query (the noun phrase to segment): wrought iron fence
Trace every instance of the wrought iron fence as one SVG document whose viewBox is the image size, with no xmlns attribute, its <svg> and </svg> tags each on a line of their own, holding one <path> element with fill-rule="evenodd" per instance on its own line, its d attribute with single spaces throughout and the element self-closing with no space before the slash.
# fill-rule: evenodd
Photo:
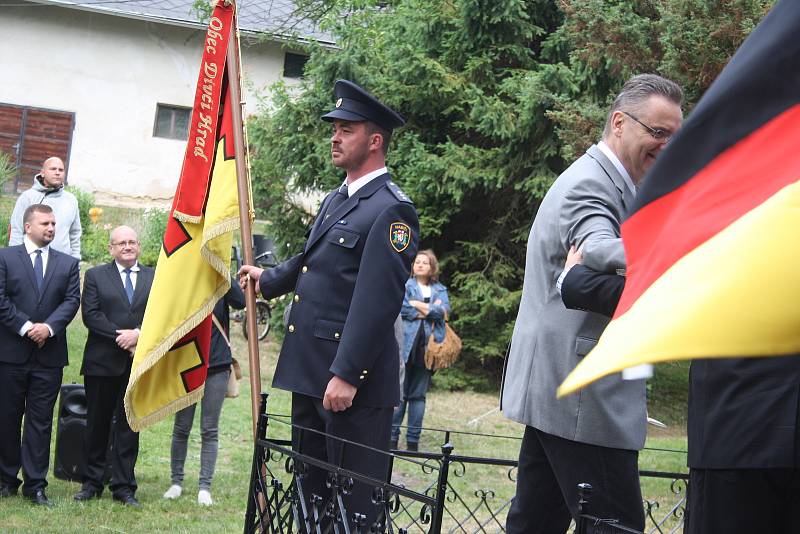
<svg viewBox="0 0 800 534">
<path fill-rule="evenodd" d="M 289 425 L 287 415 L 266 414 L 266 395 L 263 396 L 257 443 L 254 450 L 249 497 L 244 530 L 246 534 L 254 533 L 346 534 L 380 532 L 403 534 L 477 534 L 505 532 L 505 518 L 515 491 L 517 461 L 483 456 L 456 455 L 454 443 L 459 437 L 470 436 L 483 441 L 517 439 L 513 436 L 500 436 L 442 430 L 443 444 L 437 452 L 391 451 L 389 467 L 385 480 L 374 479 L 293 451 L 290 440 L 267 437 L 268 428 Z M 685 512 L 688 475 L 674 472 L 640 471 L 641 479 L 664 485 L 655 493 L 670 496 L 669 500 L 646 498 L 644 503 L 648 534 L 674 534 L 682 531 Z M 584 513 L 586 523 L 573 525 L 575 532 L 590 534 L 636 532 L 610 521 Z M 350 489 L 356 482 L 372 486 L 372 510 L 347 510 L 344 503 Z M 307 496 L 304 478 L 309 466 L 327 471 L 330 496 Z M 378 518 L 369 525 L 364 519 L 368 516 Z M 359 446 L 346 442 L 344 446 Z M 684 451 L 664 451 L 678 454 Z"/>
</svg>

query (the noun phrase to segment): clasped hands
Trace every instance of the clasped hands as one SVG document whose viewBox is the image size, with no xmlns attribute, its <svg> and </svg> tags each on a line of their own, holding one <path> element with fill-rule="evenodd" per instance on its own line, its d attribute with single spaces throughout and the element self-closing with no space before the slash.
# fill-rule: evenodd
<svg viewBox="0 0 800 534">
<path fill-rule="evenodd" d="M 129 352 L 133 355 L 138 341 L 139 331 L 135 329 L 119 329 L 115 331 L 117 332 L 116 342 L 119 347 Z"/>
<path fill-rule="evenodd" d="M 50 331 L 47 326 L 43 323 L 34 323 L 31 327 L 26 333 L 26 336 L 32 340 L 36 344 L 38 348 L 42 348 L 46 341 L 50 336 Z"/>
</svg>

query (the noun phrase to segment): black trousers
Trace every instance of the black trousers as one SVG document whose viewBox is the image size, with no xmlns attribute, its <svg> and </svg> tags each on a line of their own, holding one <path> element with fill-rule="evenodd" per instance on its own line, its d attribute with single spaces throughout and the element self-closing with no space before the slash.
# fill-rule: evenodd
<svg viewBox="0 0 800 534">
<path fill-rule="evenodd" d="M 507 517 L 506 530 L 507 534 L 562 534 L 566 532 L 572 518 L 577 518 L 577 485 L 584 482 L 592 484 L 594 491 L 589 501 L 591 514 L 604 519 L 618 519 L 622 525 L 639 530 L 644 529 L 644 512 L 638 473 L 638 451 L 610 448 L 576 442 L 548 434 L 528 426 L 525 431 L 520 451 L 516 492 Z"/>
<path fill-rule="evenodd" d="M 775 469 L 747 469 L 729 470 L 691 469 L 688 493 L 688 507 L 685 530 L 685 534 L 740 534 L 761 533 L 800 534 L 800 469 Z"/>
<path fill-rule="evenodd" d="M 23 494 L 30 495 L 47 487 L 46 478 L 49 466 L 50 447 L 53 415 L 53 411 L 62 381 L 63 368 L 43 367 L 34 361 L 26 364 L 14 364 L 0 363 L 0 447 L 0 483 L 17 489 L 21 482 L 16 476 L 22 470 L 24 482 L 22 489 Z M 24 416 L 24 433 L 20 432 Z"/>
<path fill-rule="evenodd" d="M 83 485 L 84 489 L 103 490 L 103 476 L 106 464 L 109 439 L 112 444 L 111 458 L 112 476 L 109 488 L 115 496 L 134 495 L 137 487 L 134 470 L 139 448 L 139 433 L 132 431 L 126 418 L 124 406 L 124 395 L 130 372 L 130 365 L 127 372 L 121 376 L 114 377 L 100 376 L 85 376 L 84 381 L 87 399 L 87 431 L 84 446 L 87 462 Z M 116 414 L 112 427 L 112 420 Z"/>
<path fill-rule="evenodd" d="M 301 430 L 294 426 L 292 432 L 293 450 L 317 458 L 378 480 L 388 480 L 389 456 L 354 444 L 344 444 L 338 440 L 326 438 L 321 432 L 383 451 L 388 451 L 393 407 L 380 408 L 353 406 L 342 412 L 332 412 L 323 408 L 321 399 L 293 393 L 292 398 L 292 423 L 310 430 Z M 373 486 L 356 482 L 350 494 L 343 498 L 349 521 L 354 511 L 366 515 L 366 525 L 370 525 L 378 518 L 379 510 L 372 501 Z M 331 491 L 326 485 L 326 471 L 310 466 L 302 481 L 302 485 L 308 507 L 314 494 L 323 498 L 323 505 L 331 499 Z M 309 515 L 313 518 L 313 513 L 309 507 Z"/>
</svg>

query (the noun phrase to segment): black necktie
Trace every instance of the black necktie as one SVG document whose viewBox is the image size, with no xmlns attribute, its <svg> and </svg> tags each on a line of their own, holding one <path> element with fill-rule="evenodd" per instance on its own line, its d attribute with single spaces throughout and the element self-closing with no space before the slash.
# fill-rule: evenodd
<svg viewBox="0 0 800 534">
<path fill-rule="evenodd" d="M 331 215 L 342 203 L 348 199 L 347 187 L 342 185 L 336 193 L 331 200 L 327 208 L 326 217 Z"/>
<path fill-rule="evenodd" d="M 127 267 L 124 271 L 126 276 L 125 279 L 125 288 L 126 294 L 130 304 L 132 301 L 134 292 L 134 288 L 132 283 L 131 274 L 131 269 Z"/>
<path fill-rule="evenodd" d="M 34 259 L 34 264 L 33 266 L 38 289 L 41 291 L 44 280 L 44 273 L 42 253 L 42 249 L 38 249 L 34 251 L 36 255 Z"/>
</svg>

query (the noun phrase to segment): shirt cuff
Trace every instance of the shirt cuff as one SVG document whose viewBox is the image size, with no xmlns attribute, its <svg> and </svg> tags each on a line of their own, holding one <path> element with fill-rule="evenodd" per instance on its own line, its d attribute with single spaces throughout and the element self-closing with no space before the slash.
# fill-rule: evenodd
<svg viewBox="0 0 800 534">
<path fill-rule="evenodd" d="M 23 325 L 18 332 L 20 336 L 24 337 L 33 325 L 34 324 L 30 321 L 26 321 Z"/>
<path fill-rule="evenodd" d="M 50 334 L 49 338 L 54 336 L 54 332 L 51 327 L 47 323 L 43 323 L 47 328 Z"/>
<path fill-rule="evenodd" d="M 570 266 L 570 267 L 563 270 L 556 282 L 556 288 L 559 294 L 560 296 L 563 282 L 565 278 L 569 271 L 574 265 Z"/>
</svg>

